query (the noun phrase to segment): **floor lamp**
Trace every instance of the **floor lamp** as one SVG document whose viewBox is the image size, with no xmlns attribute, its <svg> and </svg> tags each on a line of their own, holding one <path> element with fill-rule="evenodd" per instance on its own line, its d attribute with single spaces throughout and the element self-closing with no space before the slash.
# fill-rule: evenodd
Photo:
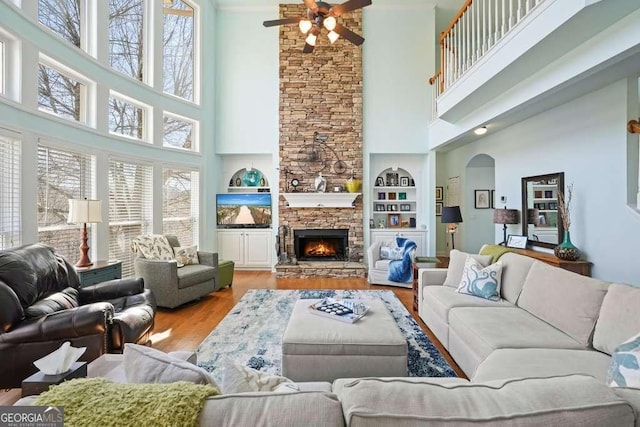
<svg viewBox="0 0 640 427">
<path fill-rule="evenodd" d="M 87 267 L 93 265 L 88 255 L 89 247 L 87 243 L 87 223 L 98 223 L 102 222 L 101 215 L 101 200 L 73 199 L 69 199 L 69 213 L 67 222 L 74 224 L 83 224 L 83 228 L 81 238 L 80 253 L 81 255 L 79 260 L 76 264 L 76 267 Z"/>
<path fill-rule="evenodd" d="M 443 207 L 441 215 L 441 222 L 444 224 L 448 224 L 447 232 L 451 234 L 452 244 L 452 249 L 456 249 L 455 248 L 454 234 L 457 232 L 458 224 L 463 222 L 459 206 L 451 206 L 447 207 Z"/>
<path fill-rule="evenodd" d="M 515 209 L 507 209 L 506 207 L 503 209 L 495 209 L 493 213 L 493 224 L 503 224 L 503 240 L 499 245 L 507 245 L 507 224 L 519 224 L 519 210 Z"/>
</svg>

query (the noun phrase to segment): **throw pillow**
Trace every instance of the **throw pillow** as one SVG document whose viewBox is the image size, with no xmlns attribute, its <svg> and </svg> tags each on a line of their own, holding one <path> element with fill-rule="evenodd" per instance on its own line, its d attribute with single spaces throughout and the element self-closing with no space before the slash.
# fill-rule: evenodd
<svg viewBox="0 0 640 427">
<path fill-rule="evenodd" d="M 447 275 L 443 284 L 443 286 L 447 286 L 457 288 L 460 283 L 467 256 L 471 256 L 475 259 L 484 267 L 491 263 L 492 255 L 483 255 L 469 254 L 453 249 L 450 253 L 449 265 L 447 271 Z"/>
<path fill-rule="evenodd" d="M 186 265 L 195 264 L 199 264 L 199 260 L 197 252 L 197 247 L 195 244 L 194 246 L 182 247 L 173 247 L 175 258 L 179 264 Z"/>
<path fill-rule="evenodd" d="M 606 383 L 611 387 L 623 387 L 640 388 L 640 333 L 617 347 L 611 359 L 611 363 L 608 372 Z"/>
<path fill-rule="evenodd" d="M 277 387 L 284 383 L 294 383 L 285 377 L 268 374 L 256 370 L 239 364 L 226 357 L 222 358 L 221 390 L 224 394 L 250 392 L 255 391 L 283 391 Z"/>
<path fill-rule="evenodd" d="M 500 286 L 502 270 L 502 262 L 499 261 L 486 267 L 485 267 L 472 257 L 468 256 L 466 260 L 462 275 L 461 281 L 457 289 L 459 293 L 471 295 L 494 301 L 500 300 Z"/>
<path fill-rule="evenodd" d="M 165 260 L 167 261 L 175 259 L 173 249 L 164 235 L 143 235 L 135 238 L 134 240 L 136 248 L 140 251 L 143 256 L 148 259 L 159 260 Z"/>
<path fill-rule="evenodd" d="M 380 246 L 380 258 L 383 259 L 394 260 L 398 260 L 403 258 L 403 251 L 402 247 L 396 247 Z"/>
<path fill-rule="evenodd" d="M 198 384 L 209 384 L 219 389 L 219 388 L 211 376 L 207 371 L 191 363 L 173 357 L 159 350 L 145 346 L 127 343 L 124 348 L 123 355 L 123 364 L 126 378 L 128 383 L 170 383 L 180 381 L 186 381 Z"/>
</svg>

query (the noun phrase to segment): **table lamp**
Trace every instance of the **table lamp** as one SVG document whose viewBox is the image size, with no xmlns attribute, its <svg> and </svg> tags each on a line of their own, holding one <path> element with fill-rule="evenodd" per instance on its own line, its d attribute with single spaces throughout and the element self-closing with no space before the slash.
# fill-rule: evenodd
<svg viewBox="0 0 640 427">
<path fill-rule="evenodd" d="M 88 255 L 89 247 L 87 243 L 87 223 L 98 223 L 102 222 L 101 213 L 101 200 L 73 199 L 69 199 L 69 213 L 67 222 L 73 224 L 83 224 L 83 228 L 81 238 L 80 253 L 81 255 L 79 260 L 75 265 L 78 267 L 87 267 L 93 265 Z"/>
<path fill-rule="evenodd" d="M 507 224 L 519 224 L 519 210 L 515 209 L 507 209 L 505 205 L 505 209 L 495 209 L 493 215 L 493 224 L 503 224 L 503 240 L 500 244 L 506 246 L 507 238 Z"/>
<path fill-rule="evenodd" d="M 450 206 L 442 208 L 441 219 L 442 224 L 448 224 L 447 232 L 451 234 L 452 242 L 452 249 L 455 249 L 454 235 L 457 231 L 458 225 L 456 224 L 463 222 L 462 216 L 461 215 L 460 206 Z"/>
</svg>

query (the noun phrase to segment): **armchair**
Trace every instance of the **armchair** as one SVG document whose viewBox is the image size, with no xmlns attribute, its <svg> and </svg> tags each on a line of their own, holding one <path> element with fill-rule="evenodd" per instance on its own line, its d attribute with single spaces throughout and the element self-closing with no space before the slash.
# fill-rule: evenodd
<svg viewBox="0 0 640 427">
<path fill-rule="evenodd" d="M 189 264 L 179 267 L 176 259 L 168 259 L 167 253 L 180 246 L 177 236 L 165 235 L 141 235 L 132 240 L 132 250 L 138 255 L 134 261 L 134 267 L 136 274 L 144 279 L 145 287 L 153 290 L 159 306 L 169 308 L 173 308 L 206 295 L 219 289 L 220 285 L 218 266 L 218 254 L 205 251 L 197 251 L 199 264 Z M 146 257 L 143 252 L 150 253 L 147 249 L 165 245 L 165 239 L 170 248 L 166 250 L 159 250 L 165 254 L 158 257 L 166 259 L 154 259 L 155 255 Z"/>
<path fill-rule="evenodd" d="M 386 285 L 411 288 L 413 284 L 392 281 L 388 279 L 389 275 L 389 265 L 390 259 L 382 259 L 381 254 L 381 248 L 384 246 L 393 248 L 397 248 L 396 240 L 383 241 L 383 240 L 373 242 L 367 250 L 367 258 L 368 272 L 367 279 L 369 284 Z M 411 258 L 415 258 L 415 248 L 411 253 Z"/>
<path fill-rule="evenodd" d="M 19 387 L 22 380 L 37 371 L 32 362 L 57 349 L 64 341 L 70 341 L 74 347 L 88 347 L 80 360 L 89 362 L 109 351 L 121 351 L 125 342 L 146 342 L 152 327 L 155 313 L 155 302 L 151 293 L 144 291 L 141 279 L 114 280 L 85 288 L 79 288 L 79 281 L 75 269 L 51 247 L 39 243 L 0 252 L 0 388 Z"/>
</svg>

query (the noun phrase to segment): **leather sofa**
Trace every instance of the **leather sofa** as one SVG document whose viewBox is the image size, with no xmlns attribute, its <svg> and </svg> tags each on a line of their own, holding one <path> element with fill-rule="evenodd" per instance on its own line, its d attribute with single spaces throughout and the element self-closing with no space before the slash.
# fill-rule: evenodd
<svg viewBox="0 0 640 427">
<path fill-rule="evenodd" d="M 87 347 L 80 360 L 90 361 L 107 352 L 121 352 L 126 342 L 146 343 L 153 326 L 156 308 L 155 298 L 151 292 L 145 289 L 141 278 L 113 280 L 81 288 L 75 269 L 51 247 L 41 244 L 32 244 L 0 252 L 0 388 L 19 387 L 22 380 L 37 371 L 32 362 L 57 349 L 63 342 L 68 341 L 75 347 Z"/>
</svg>

